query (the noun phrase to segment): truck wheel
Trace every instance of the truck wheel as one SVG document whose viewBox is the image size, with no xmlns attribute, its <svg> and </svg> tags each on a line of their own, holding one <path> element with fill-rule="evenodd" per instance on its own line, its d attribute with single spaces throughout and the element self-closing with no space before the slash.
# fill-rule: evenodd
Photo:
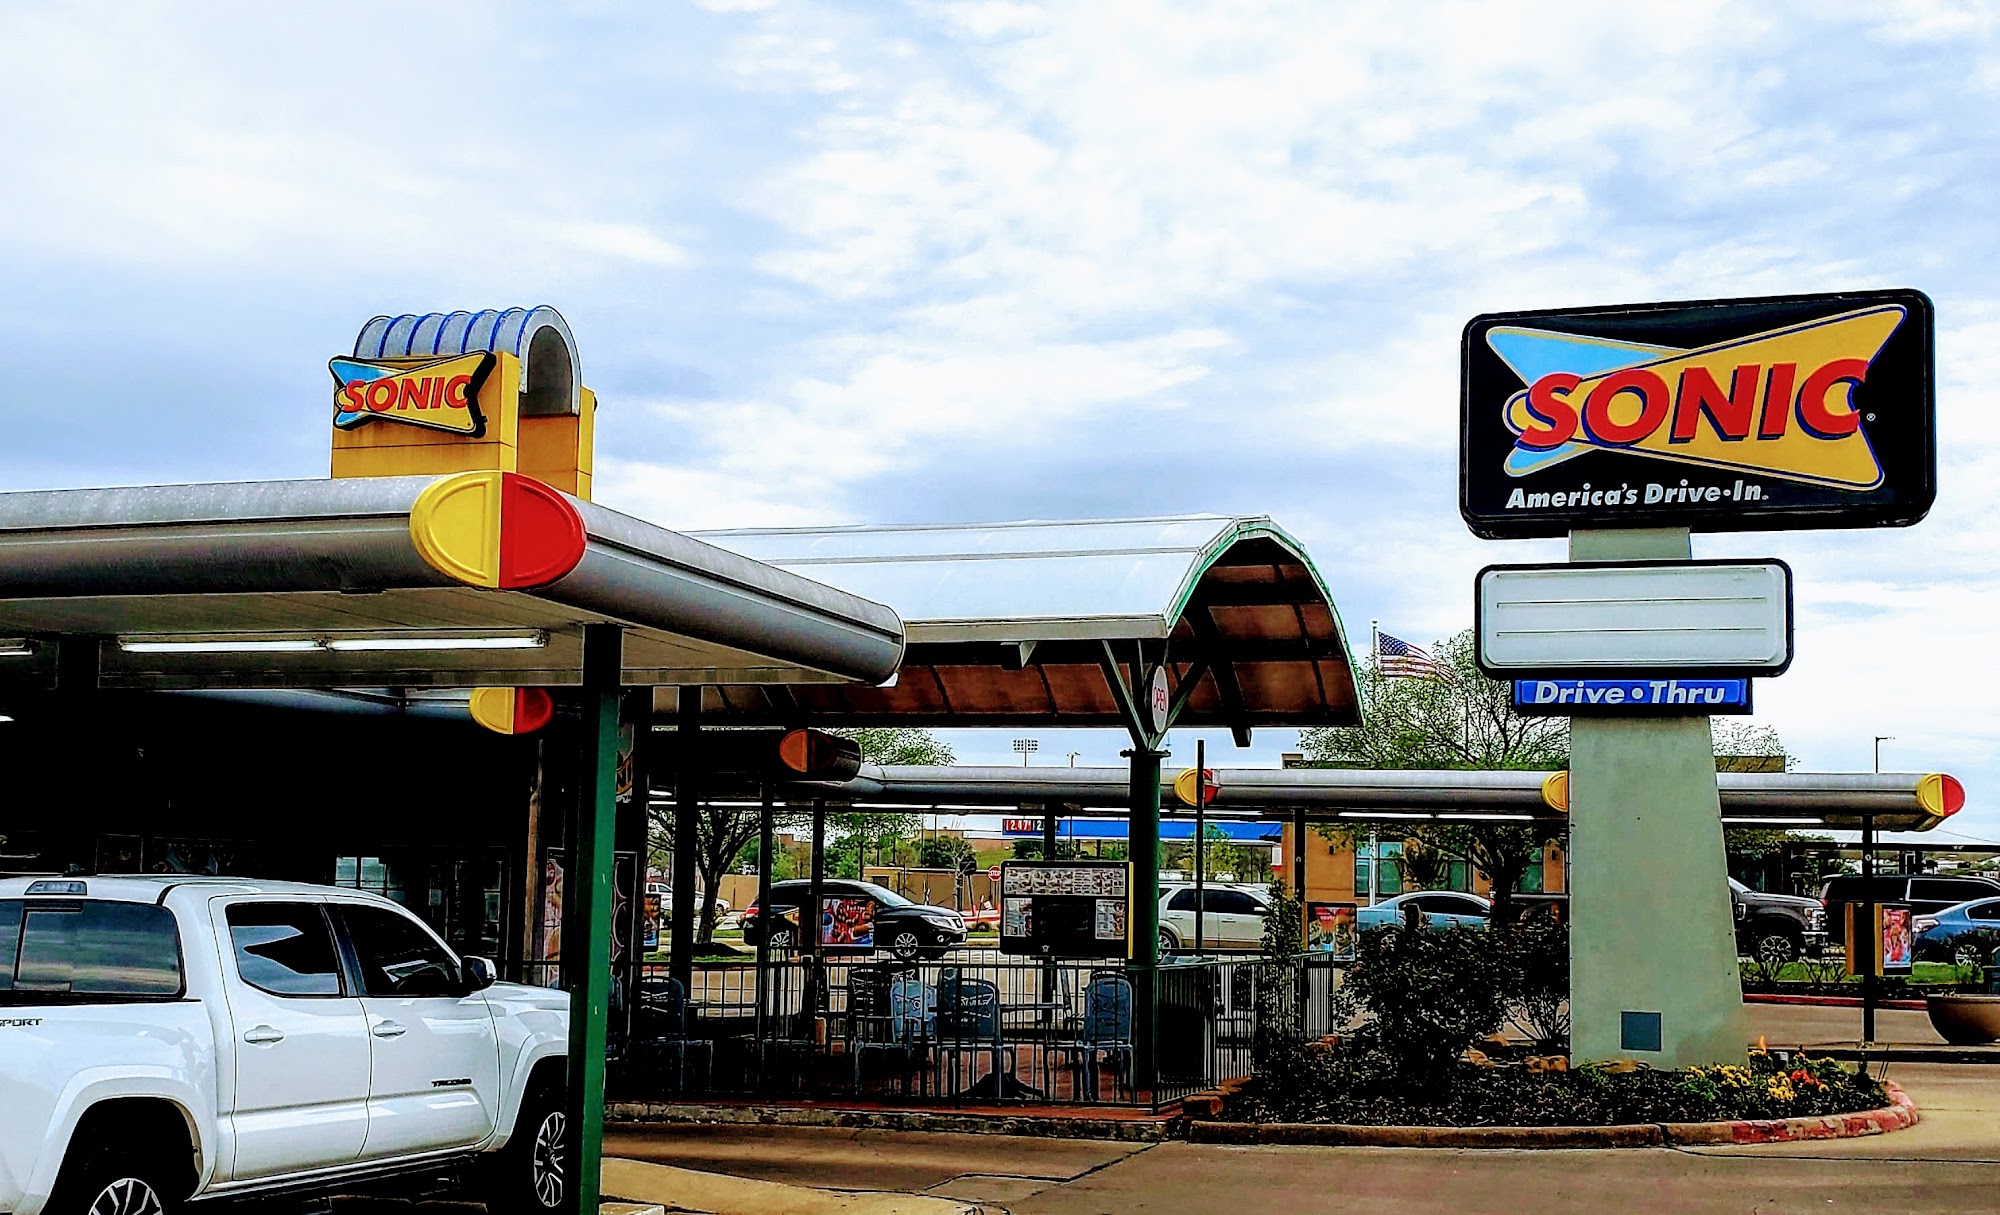
<svg viewBox="0 0 2000 1215">
<path fill-rule="evenodd" d="M 178 1209 L 184 1194 L 173 1182 L 175 1170 L 145 1154 L 132 1151 L 129 1145 L 123 1147 L 103 1146 L 92 1149 L 66 1168 L 45 1210 L 52 1215 L 169 1215 Z"/>
<path fill-rule="evenodd" d="M 1776 969 L 1798 960 L 1803 954 L 1802 942 L 1795 934 L 1783 929 L 1776 929 L 1759 934 L 1754 944 L 1754 955 L 1761 964 Z"/>
<path fill-rule="evenodd" d="M 563 1092 L 561 1085 L 542 1083 L 528 1093 L 508 1141 L 494 1159 L 484 1189 L 489 1215 L 507 1212 L 545 1213 L 562 1209 L 567 1202 L 575 1165 L 573 1139 L 564 1109 Z"/>
</svg>

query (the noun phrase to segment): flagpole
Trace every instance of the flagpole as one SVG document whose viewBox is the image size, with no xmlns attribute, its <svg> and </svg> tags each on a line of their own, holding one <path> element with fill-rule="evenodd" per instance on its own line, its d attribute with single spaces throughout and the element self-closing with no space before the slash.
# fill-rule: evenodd
<svg viewBox="0 0 2000 1215">
<path fill-rule="evenodd" d="M 1379 620 L 1371 620 L 1371 645 L 1369 653 L 1370 662 L 1379 670 Z"/>
</svg>

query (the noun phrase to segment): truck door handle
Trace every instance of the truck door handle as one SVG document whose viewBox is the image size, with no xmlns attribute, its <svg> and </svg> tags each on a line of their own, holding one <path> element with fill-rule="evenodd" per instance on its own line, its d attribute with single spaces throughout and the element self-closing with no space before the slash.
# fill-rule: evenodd
<svg viewBox="0 0 2000 1215">
<path fill-rule="evenodd" d="M 258 1045 L 264 1045 L 276 1043 L 282 1041 L 285 1037 L 284 1033 L 268 1025 L 258 1025 L 244 1032 L 243 1039 L 247 1043 Z"/>
<path fill-rule="evenodd" d="M 386 1019 L 375 1024 L 371 1029 L 371 1033 L 378 1038 L 391 1038 L 403 1035 L 406 1031 L 406 1027 L 393 1021 Z"/>
</svg>

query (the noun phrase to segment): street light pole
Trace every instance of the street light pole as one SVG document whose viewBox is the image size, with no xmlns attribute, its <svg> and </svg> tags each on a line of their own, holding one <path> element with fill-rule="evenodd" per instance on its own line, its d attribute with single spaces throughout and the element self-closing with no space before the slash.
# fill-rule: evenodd
<svg viewBox="0 0 2000 1215">
<path fill-rule="evenodd" d="M 1880 774 L 1880 743 L 1884 741 L 1893 741 L 1895 736 L 1873 736 L 1873 749 L 1874 753 L 1873 772 Z"/>
</svg>

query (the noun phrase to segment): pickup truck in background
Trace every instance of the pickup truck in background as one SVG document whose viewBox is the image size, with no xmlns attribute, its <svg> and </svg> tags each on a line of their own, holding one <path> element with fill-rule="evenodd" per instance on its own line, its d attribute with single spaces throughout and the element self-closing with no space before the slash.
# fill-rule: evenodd
<svg viewBox="0 0 2000 1215">
<path fill-rule="evenodd" d="M 270 1192 L 333 1193 L 393 1175 L 420 1174 L 470 1183 L 493 1210 L 549 1211 L 563 1204 L 570 1178 L 563 1096 L 569 999 L 564 992 L 495 982 L 490 963 L 457 957 L 419 920 L 389 900 L 357 891 L 287 883 L 165 875 L 0 880 L 0 1213 L 15 1215 L 167 1215 L 190 1199 Z"/>
<path fill-rule="evenodd" d="M 1731 877 L 1729 884 L 1739 953 L 1772 967 L 1781 967 L 1819 949 L 1826 939 L 1826 915 L 1820 901 L 1806 897 L 1758 891 Z"/>
</svg>

